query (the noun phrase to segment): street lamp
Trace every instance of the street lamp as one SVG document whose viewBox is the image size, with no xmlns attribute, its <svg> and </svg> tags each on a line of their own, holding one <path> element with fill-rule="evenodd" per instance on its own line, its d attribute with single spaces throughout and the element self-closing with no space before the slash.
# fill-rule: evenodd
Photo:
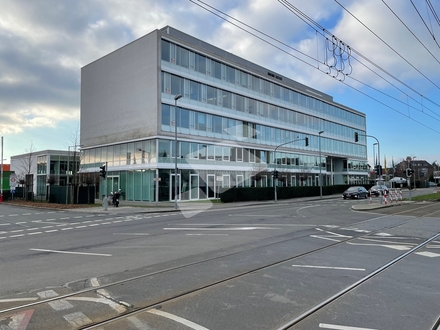
<svg viewBox="0 0 440 330">
<path fill-rule="evenodd" d="M 178 188 L 177 190 L 178 182 L 177 163 L 177 154 L 178 150 L 177 143 L 177 102 L 182 96 L 183 95 L 179 94 L 174 97 L 175 103 L 175 129 L 175 176 L 175 184 L 174 191 L 175 195 L 174 198 L 174 202 L 175 210 L 177 210 L 177 194 Z"/>
<path fill-rule="evenodd" d="M 319 175 L 320 193 L 320 199 L 322 199 L 322 174 L 321 151 L 321 134 L 325 132 L 324 131 L 320 131 L 318 132 L 319 136 Z"/>
<path fill-rule="evenodd" d="M 276 169 L 276 164 L 277 166 L 276 159 L 276 150 L 280 147 L 284 145 L 292 143 L 297 141 L 304 140 L 306 141 L 306 145 L 308 145 L 308 137 L 300 139 L 297 139 L 281 144 L 276 147 L 273 152 L 274 157 L 273 157 L 275 162 L 274 165 L 274 173 L 273 171 L 274 177 L 274 201 L 277 202 L 277 178 L 275 177 Z"/>
</svg>

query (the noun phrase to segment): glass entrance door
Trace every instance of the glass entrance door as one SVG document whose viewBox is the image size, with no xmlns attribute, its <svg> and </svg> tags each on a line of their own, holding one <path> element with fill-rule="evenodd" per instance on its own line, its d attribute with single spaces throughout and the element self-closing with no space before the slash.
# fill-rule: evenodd
<svg viewBox="0 0 440 330">
<path fill-rule="evenodd" d="M 190 183 L 191 187 L 190 192 L 190 198 L 191 200 L 195 199 L 199 199 L 199 175 L 197 174 L 191 174 L 190 177 Z"/>
<path fill-rule="evenodd" d="M 207 177 L 208 188 L 207 189 L 207 195 L 208 199 L 211 198 L 215 198 L 216 183 L 215 179 L 215 175 L 213 174 L 208 174 Z"/>
</svg>

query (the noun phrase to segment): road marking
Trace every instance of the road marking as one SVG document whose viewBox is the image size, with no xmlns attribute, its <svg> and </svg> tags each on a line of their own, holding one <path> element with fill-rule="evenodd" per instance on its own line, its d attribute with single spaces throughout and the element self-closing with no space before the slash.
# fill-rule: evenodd
<svg viewBox="0 0 440 330">
<path fill-rule="evenodd" d="M 320 323 L 319 326 L 321 328 L 337 330 L 375 330 L 377 329 L 366 328 L 354 327 L 348 326 L 334 325 L 330 324 L 326 324 Z"/>
<path fill-rule="evenodd" d="M 346 242 L 347 244 L 361 246 L 377 246 L 384 247 L 401 251 L 409 250 L 414 246 L 410 245 L 398 245 L 380 244 L 368 244 L 360 243 Z"/>
<path fill-rule="evenodd" d="M 58 296 L 58 293 L 56 291 L 52 290 L 45 290 L 47 291 L 38 292 L 37 295 L 42 298 L 44 299 L 45 298 L 50 298 Z"/>
<path fill-rule="evenodd" d="M 12 233 L 21 232 L 25 231 L 22 229 L 21 230 L 17 230 L 9 231 Z"/>
<path fill-rule="evenodd" d="M 75 328 L 81 327 L 88 324 L 92 323 L 92 320 L 91 320 L 81 312 L 78 312 L 74 313 L 66 315 L 63 316 L 64 319 Z"/>
<path fill-rule="evenodd" d="M 279 229 L 281 228 L 267 227 L 240 227 L 236 228 L 165 228 L 162 230 L 174 230 L 187 231 L 191 230 L 198 231 L 196 230 L 205 231 L 222 231 L 229 230 L 227 231 L 236 230 L 242 231 L 247 230 L 270 229 Z"/>
<path fill-rule="evenodd" d="M 338 267 L 322 266 L 304 265 L 292 265 L 292 267 L 312 268 L 325 269 L 343 270 L 350 270 L 361 271 L 365 271 L 365 269 L 363 268 L 354 268 Z"/>
<path fill-rule="evenodd" d="M 28 222 L 24 221 L 26 222 L 16 222 L 16 224 L 26 224 Z"/>
<path fill-rule="evenodd" d="M 18 298 L 4 299 L 0 299 L 0 303 L 12 302 L 16 302 L 33 301 L 37 300 L 40 298 L 34 297 L 32 298 Z"/>
<path fill-rule="evenodd" d="M 123 235 L 138 236 L 147 236 L 150 234 L 146 233 L 113 233 L 113 235 Z"/>
<path fill-rule="evenodd" d="M 42 232 L 30 232 L 32 233 L 28 233 L 28 235 L 33 235 L 42 234 Z"/>
<path fill-rule="evenodd" d="M 435 253 L 426 251 L 427 252 L 416 252 L 415 254 L 428 257 L 440 257 L 440 254 Z"/>
<path fill-rule="evenodd" d="M 100 256 L 112 256 L 111 254 L 107 254 L 89 253 L 77 252 L 65 251 L 53 250 L 39 249 L 35 249 L 33 248 L 29 250 L 36 251 L 47 252 L 65 254 L 74 254 L 83 255 Z"/>
<path fill-rule="evenodd" d="M 229 236 L 229 234 L 186 234 L 186 236 Z"/>
<path fill-rule="evenodd" d="M 57 232 L 58 230 L 59 229 L 55 229 L 51 230 L 45 231 L 45 233 Z"/>
<path fill-rule="evenodd" d="M 180 323 L 186 326 L 195 330 L 210 330 L 193 322 L 180 317 L 166 312 L 155 309 L 147 311 L 149 312 L 149 313 L 161 316 L 172 320 L 178 323 Z"/>
<path fill-rule="evenodd" d="M 24 234 L 20 234 L 18 235 L 14 235 L 8 236 L 11 238 L 20 237 L 24 236 Z"/>
<path fill-rule="evenodd" d="M 126 311 L 127 307 L 131 307 L 129 306 L 131 305 L 125 302 L 118 301 L 118 303 L 115 302 L 113 297 L 104 289 L 98 289 L 96 292 L 100 295 L 104 297 L 105 298 L 89 298 L 95 300 L 95 302 L 99 302 L 101 303 L 108 304 L 108 305 L 119 313 L 122 313 Z M 91 285 L 94 287 L 99 287 L 100 285 L 98 278 L 94 277 L 90 279 Z M 83 298 L 81 297 L 76 297 L 73 299 L 79 300 L 83 300 Z M 93 300 L 89 300 L 87 301 L 91 301 Z"/>
<path fill-rule="evenodd" d="M 73 308 L 73 305 L 71 304 L 67 301 L 63 299 L 58 300 L 52 301 L 48 303 L 54 310 L 58 311 L 65 310 Z"/>
</svg>

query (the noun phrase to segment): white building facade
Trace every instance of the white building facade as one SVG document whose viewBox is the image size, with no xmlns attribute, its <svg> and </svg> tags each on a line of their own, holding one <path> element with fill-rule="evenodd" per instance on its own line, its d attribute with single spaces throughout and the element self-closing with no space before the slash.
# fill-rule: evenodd
<svg viewBox="0 0 440 330">
<path fill-rule="evenodd" d="M 177 159 L 178 175 L 178 199 L 189 200 L 216 198 L 220 187 L 262 187 L 274 185 L 271 173 L 274 169 L 279 170 L 279 186 L 319 185 L 319 173 L 322 173 L 323 185 L 342 184 L 362 184 L 368 182 L 366 135 L 366 117 L 363 113 L 334 102 L 332 97 L 167 26 L 138 39 L 82 68 L 81 75 L 81 119 L 82 171 L 98 172 L 100 166 L 107 163 L 107 193 L 121 189 L 126 200 L 145 201 L 174 201 L 175 164 Z M 355 132 L 360 137 L 358 142 L 354 141 Z"/>
</svg>

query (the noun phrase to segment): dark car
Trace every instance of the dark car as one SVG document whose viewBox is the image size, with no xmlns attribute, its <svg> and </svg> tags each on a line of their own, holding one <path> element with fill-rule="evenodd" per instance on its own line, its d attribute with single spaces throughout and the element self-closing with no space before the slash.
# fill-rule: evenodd
<svg viewBox="0 0 440 330">
<path fill-rule="evenodd" d="M 376 196 L 384 195 L 384 193 L 385 191 L 388 196 L 389 194 L 389 188 L 384 185 L 375 185 L 371 187 L 369 191 L 371 195 Z"/>
<path fill-rule="evenodd" d="M 350 198 L 354 199 L 363 198 L 367 198 L 369 194 L 369 193 L 364 187 L 360 186 L 352 186 L 354 187 L 350 187 L 345 191 L 343 192 L 342 197 L 345 199 Z"/>
</svg>

